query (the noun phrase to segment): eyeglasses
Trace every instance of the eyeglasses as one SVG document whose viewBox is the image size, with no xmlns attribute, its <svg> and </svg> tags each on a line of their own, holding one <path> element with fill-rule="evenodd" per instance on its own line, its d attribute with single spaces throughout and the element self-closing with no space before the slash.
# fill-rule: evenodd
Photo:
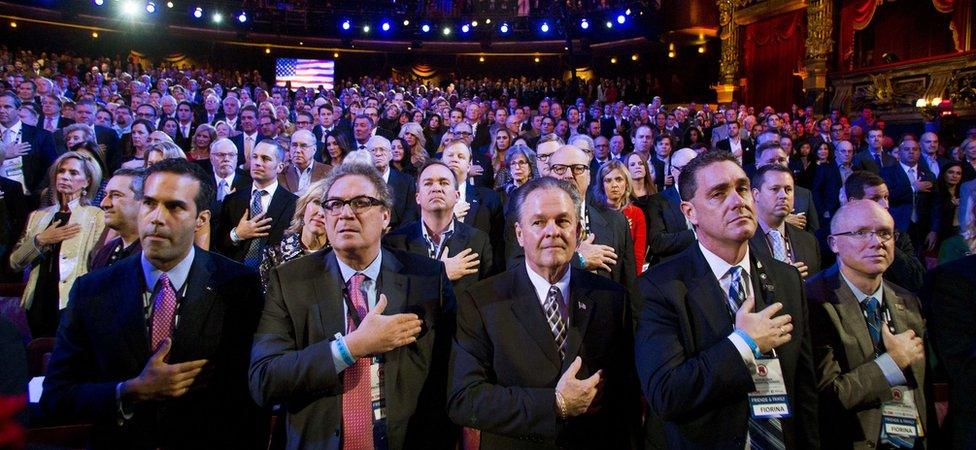
<svg viewBox="0 0 976 450">
<path fill-rule="evenodd" d="M 876 237 L 881 243 L 885 243 L 893 239 L 894 233 L 889 230 L 858 230 L 856 231 L 852 231 L 832 234 L 831 236 L 847 236 L 859 241 L 866 241 L 872 237 Z"/>
<path fill-rule="evenodd" d="M 349 205 L 354 214 L 359 214 L 374 206 L 383 205 L 382 201 L 375 198 L 363 195 L 364 196 L 358 196 L 348 200 L 334 199 L 330 199 L 324 202 L 322 205 L 332 216 L 340 215 L 345 205 Z"/>
<path fill-rule="evenodd" d="M 215 153 L 211 153 L 212 156 L 214 156 L 218 159 L 229 159 L 237 156 L 237 154 L 228 152 L 227 153 L 217 152 Z"/>
<path fill-rule="evenodd" d="M 293 148 L 306 149 L 312 148 L 314 146 L 309 144 L 298 142 L 292 142 L 290 146 Z"/>
<path fill-rule="evenodd" d="M 470 136 L 473 134 L 471 132 L 463 131 L 452 131 L 452 135 L 453 134 L 456 136 L 463 136 L 468 137 L 466 136 Z"/>
<path fill-rule="evenodd" d="M 508 165 L 511 167 L 519 167 L 526 166 L 530 163 L 524 160 L 516 160 L 518 161 L 513 161 Z"/>
<path fill-rule="evenodd" d="M 544 162 L 548 161 L 548 160 L 552 154 L 552 153 L 547 154 L 543 154 L 539 153 L 541 154 L 537 154 L 537 160 Z"/>
<path fill-rule="evenodd" d="M 556 164 L 551 166 L 550 167 L 550 171 L 558 175 L 564 175 L 567 170 L 572 170 L 573 175 L 576 176 L 582 175 L 584 173 L 589 170 L 589 166 L 581 164 L 571 165 Z"/>
</svg>

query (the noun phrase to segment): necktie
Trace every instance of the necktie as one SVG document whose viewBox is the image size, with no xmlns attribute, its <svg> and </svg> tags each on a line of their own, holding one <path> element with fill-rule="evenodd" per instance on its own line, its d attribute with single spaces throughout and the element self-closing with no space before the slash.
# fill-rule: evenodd
<svg viewBox="0 0 976 450">
<path fill-rule="evenodd" d="M 48 116 L 45 120 L 45 129 L 52 132 L 55 131 L 54 123 L 53 122 L 53 118 L 49 117 Z"/>
<path fill-rule="evenodd" d="M 254 142 L 254 138 L 250 136 L 246 136 L 245 139 L 245 156 L 246 160 L 249 160 L 253 148 Z"/>
<path fill-rule="evenodd" d="M 366 146 L 364 145 L 359 145 L 359 150 L 366 150 Z"/>
<path fill-rule="evenodd" d="M 155 352 L 161 342 L 166 338 L 171 337 L 174 324 L 177 300 L 175 291 L 167 274 L 163 273 L 160 277 L 157 283 L 158 289 L 154 303 L 152 315 L 151 336 L 151 351 Z"/>
<path fill-rule="evenodd" d="M 884 349 L 881 330 L 880 303 L 875 297 L 868 297 L 862 304 L 863 310 L 871 339 L 876 355 L 884 353 Z"/>
<path fill-rule="evenodd" d="M 784 241 L 783 237 L 779 231 L 775 229 L 773 229 L 768 232 L 770 239 L 774 258 L 779 261 L 789 263 Z"/>
<path fill-rule="evenodd" d="M 883 167 L 881 160 L 880 153 L 874 153 L 873 156 L 874 159 L 879 168 L 879 169 Z"/>
<path fill-rule="evenodd" d="M 249 248 L 243 262 L 247 267 L 257 268 L 261 261 L 263 248 L 267 238 L 252 238 Z M 255 190 L 252 196 L 249 218 L 253 218 L 262 213 L 263 210 L 261 202 L 262 197 L 268 193 L 263 190 Z"/>
<path fill-rule="evenodd" d="M 917 200 L 917 184 L 918 178 L 916 173 L 915 168 L 909 168 L 907 172 L 910 183 L 911 188 L 913 192 L 912 200 L 913 200 L 911 217 L 910 221 L 914 223 L 918 222 L 918 218 L 916 206 Z"/>
<path fill-rule="evenodd" d="M 749 447 L 753 450 L 785 450 L 784 436 L 780 420 L 775 418 L 763 419 L 750 417 L 748 421 L 748 435 Z M 745 300 L 746 296 L 742 280 L 743 268 L 739 266 L 733 266 L 728 273 L 732 276 L 728 296 L 728 303 L 733 315 L 734 315 Z"/>
<path fill-rule="evenodd" d="M 3 144 L 8 144 L 12 143 L 13 138 L 12 140 L 13 133 L 11 129 L 4 129 L 2 135 L 2 140 Z"/>
<path fill-rule="evenodd" d="M 373 449 L 370 365 L 370 358 L 359 358 L 354 364 L 346 368 L 343 372 L 342 417 L 343 443 L 343 450 L 362 449 Z M 347 285 L 348 295 L 356 314 L 360 319 L 364 318 L 368 311 L 366 299 L 362 289 L 362 284 L 366 278 L 365 274 L 357 273 L 351 277 Z M 349 333 L 357 329 L 357 323 L 352 318 L 354 314 L 347 314 L 347 326 Z"/>
<path fill-rule="evenodd" d="M 228 185 L 226 179 L 221 179 L 218 184 L 217 195 L 217 201 L 222 202 L 227 193 L 227 189 Z"/>
<path fill-rule="evenodd" d="M 428 248 L 429 258 L 438 260 L 446 243 L 450 238 L 453 234 L 454 230 L 446 230 L 440 237 L 437 243 L 435 243 L 432 235 L 430 240 L 428 238 Z"/>
<path fill-rule="evenodd" d="M 549 290 L 544 306 L 546 317 L 557 348 L 561 359 L 565 357 L 567 332 L 566 327 L 566 321 L 562 295 L 560 290 L 557 286 L 552 285 Z"/>
</svg>

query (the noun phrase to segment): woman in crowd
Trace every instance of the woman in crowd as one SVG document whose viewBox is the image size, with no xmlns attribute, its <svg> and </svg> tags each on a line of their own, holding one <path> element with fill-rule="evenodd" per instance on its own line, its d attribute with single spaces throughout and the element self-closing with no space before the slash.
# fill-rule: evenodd
<svg viewBox="0 0 976 450">
<path fill-rule="evenodd" d="M 76 145 L 82 142 L 90 142 L 95 144 L 96 140 L 91 127 L 81 123 L 76 123 L 68 126 L 63 129 L 62 133 L 64 137 L 65 148 L 60 151 L 70 151 Z"/>
<path fill-rule="evenodd" d="M 167 159 L 179 158 L 186 159 L 186 156 L 182 149 L 174 143 L 166 141 L 152 144 L 146 152 L 146 157 L 145 159 L 147 168 L 162 160 Z"/>
<path fill-rule="evenodd" d="M 325 163 L 335 167 L 341 164 L 350 151 L 350 147 L 345 137 L 341 134 L 330 134 L 326 137 L 325 154 L 323 157 Z"/>
<path fill-rule="evenodd" d="M 652 194 L 657 193 L 653 171 L 650 170 L 647 160 L 640 154 L 635 152 L 627 155 L 624 160 L 632 181 L 633 201 L 643 209 Z"/>
<path fill-rule="evenodd" d="M 157 130 L 149 134 L 148 141 L 148 145 L 151 146 L 160 143 L 164 142 L 168 142 L 173 143 L 172 137 L 166 133 L 160 130 Z"/>
<path fill-rule="evenodd" d="M 67 152 L 56 159 L 49 171 L 50 186 L 48 190 L 54 193 L 55 205 L 34 211 L 30 216 L 25 232 L 11 254 L 10 263 L 14 270 L 31 269 L 21 304 L 26 310 L 33 337 L 54 337 L 59 321 L 60 313 L 67 305 L 69 292 L 75 279 L 88 271 L 88 254 L 96 244 L 104 228 L 104 212 L 96 206 L 90 206 L 91 197 L 101 182 L 102 174 L 96 162 L 78 152 Z"/>
<path fill-rule="evenodd" d="M 160 121 L 159 130 L 163 132 L 168 135 L 171 139 L 175 139 L 179 130 L 179 123 L 175 118 L 171 117 L 167 117 Z"/>
<path fill-rule="evenodd" d="M 800 180 L 807 176 L 807 173 L 816 170 L 816 166 L 811 163 L 816 159 L 816 154 L 812 155 L 811 146 L 810 142 L 806 140 L 798 141 L 794 139 L 794 144 L 795 150 L 789 159 L 788 166 L 792 173 L 797 185 L 800 185 Z"/>
<path fill-rule="evenodd" d="M 390 166 L 400 172 L 408 173 L 415 176 L 415 172 L 410 171 L 414 168 L 408 159 L 405 159 L 407 143 L 403 138 L 394 138 L 391 142 L 391 155 Z"/>
<path fill-rule="evenodd" d="M 499 192 L 502 199 L 503 207 L 503 211 L 508 211 L 508 196 L 516 189 L 537 176 L 536 155 L 534 151 L 524 144 L 517 144 L 509 148 L 505 156 L 504 165 L 510 175 L 509 181 L 495 190 Z"/>
<path fill-rule="evenodd" d="M 399 138 L 403 139 L 406 145 L 404 147 L 405 153 L 404 157 L 408 164 L 412 167 L 408 173 L 415 174 L 417 170 L 425 164 L 429 156 L 426 149 L 426 139 L 421 125 L 411 122 L 407 122 L 401 126 L 399 133 Z"/>
<path fill-rule="evenodd" d="M 495 173 L 494 188 L 498 189 L 510 183 L 512 178 L 509 167 L 506 163 L 507 157 L 507 153 L 514 143 L 514 135 L 506 128 L 502 127 L 497 130 L 489 148 L 489 156 Z"/>
<path fill-rule="evenodd" d="M 268 274 L 276 267 L 284 263 L 319 250 L 329 248 L 325 225 L 325 211 L 321 203 L 325 190 L 324 180 L 310 184 L 305 194 L 297 200 L 295 212 L 290 226 L 286 231 L 279 245 L 266 248 L 262 262 L 259 268 L 263 285 L 267 286 Z"/>
<path fill-rule="evenodd" d="M 191 148 L 187 158 L 192 161 L 201 160 L 209 160 L 209 152 L 210 146 L 217 138 L 215 127 L 205 124 L 201 124 L 196 129 L 191 140 Z"/>
<path fill-rule="evenodd" d="M 695 144 L 702 143 L 703 141 L 703 136 L 701 130 L 698 128 L 693 126 L 688 129 L 685 134 L 682 142 L 684 147 L 691 147 Z"/>
<path fill-rule="evenodd" d="M 427 145 L 426 146 L 429 155 L 433 155 L 437 153 L 437 149 L 446 130 L 444 130 L 442 118 L 440 114 L 433 113 L 429 115 L 428 114 L 426 126 L 424 127 L 424 131 Z"/>
<path fill-rule="evenodd" d="M 943 241 L 940 247 L 938 259 L 939 265 L 976 253 L 976 197 L 970 196 L 968 204 L 959 207 L 966 207 L 969 212 L 966 217 L 966 223 L 958 234 L 954 235 Z"/>
<path fill-rule="evenodd" d="M 639 276 L 642 272 L 647 249 L 647 224 L 643 210 L 631 203 L 633 192 L 630 173 L 627 167 L 621 162 L 617 160 L 612 160 L 601 165 L 596 178 L 596 182 L 593 188 L 593 193 L 597 201 L 623 214 L 627 217 L 634 246 L 634 253 L 636 264 L 635 270 Z"/>
<path fill-rule="evenodd" d="M 938 231 L 938 241 L 943 242 L 951 237 L 959 234 L 960 228 L 958 210 L 960 206 L 960 187 L 962 182 L 963 166 L 961 162 L 951 162 L 942 168 L 938 181 L 938 191 L 940 206 L 940 212 L 941 216 L 940 227 Z"/>
<path fill-rule="evenodd" d="M 216 122 L 214 126 L 218 139 L 223 138 L 229 138 L 237 134 L 225 121 L 221 120 Z"/>
<path fill-rule="evenodd" d="M 156 130 L 150 122 L 144 119 L 136 119 L 131 126 L 131 133 L 129 133 L 127 142 L 123 143 L 123 155 L 124 161 L 121 167 L 130 168 L 140 168 L 145 166 L 144 161 L 145 153 L 149 144 L 149 135 Z"/>
<path fill-rule="evenodd" d="M 424 120 L 424 111 L 419 109 L 415 109 L 412 113 L 412 121 L 423 126 Z"/>
</svg>

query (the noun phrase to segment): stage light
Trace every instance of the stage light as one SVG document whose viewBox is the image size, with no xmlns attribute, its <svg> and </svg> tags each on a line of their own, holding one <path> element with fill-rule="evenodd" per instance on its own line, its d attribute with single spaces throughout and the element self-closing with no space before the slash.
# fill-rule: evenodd
<svg viewBox="0 0 976 450">
<path fill-rule="evenodd" d="M 91 33 L 92 38 L 97 39 L 99 36 L 97 32 L 92 32 L 92 35 Z"/>
<path fill-rule="evenodd" d="M 299 41 L 299 45 L 302 46 L 304 45 L 303 41 Z"/>
<path fill-rule="evenodd" d="M 629 16 L 632 14 L 632 11 L 629 7 L 628 9 L 626 9 L 625 13 L 628 17 Z"/>
<path fill-rule="evenodd" d="M 362 27 L 364 33 L 369 33 L 371 31 L 371 27 L 368 25 L 364 25 L 363 28 Z"/>
<path fill-rule="evenodd" d="M 104 0 L 94 0 L 93 4 L 94 3 L 97 6 L 103 6 L 104 2 Z"/>
<path fill-rule="evenodd" d="M 616 57 L 612 57 L 610 60 L 611 64 L 615 64 L 617 63 L 617 59 Z"/>
<path fill-rule="evenodd" d="M 623 15 L 618 15 L 616 19 L 617 23 L 620 24 L 624 24 L 626 20 L 626 17 Z"/>
<path fill-rule="evenodd" d="M 381 26 L 382 30 L 385 31 L 389 31 L 391 26 L 389 22 L 383 22 Z"/>
<path fill-rule="evenodd" d="M 674 52 L 673 50 L 668 52 L 668 57 L 671 58 L 675 58 L 676 56 L 675 50 Z"/>
<path fill-rule="evenodd" d="M 428 24 L 424 24 L 421 28 L 422 32 L 427 33 L 430 31 L 430 27 Z"/>
<path fill-rule="evenodd" d="M 706 53 L 704 52 L 706 51 L 705 46 L 700 46 L 698 49 L 698 53 L 702 54 Z"/>
<path fill-rule="evenodd" d="M 490 25 L 491 24 L 491 20 L 492 19 L 488 18 L 486 20 L 485 18 L 485 23 Z"/>
<path fill-rule="evenodd" d="M 223 17 L 221 13 L 219 12 L 215 12 L 212 17 L 212 21 L 217 24 L 219 24 L 223 21 Z"/>
<path fill-rule="evenodd" d="M 504 34 L 509 32 L 509 27 L 507 23 L 503 23 L 500 28 L 500 32 Z"/>
<path fill-rule="evenodd" d="M 535 63 L 539 63 L 540 62 L 540 58 L 539 57 L 535 57 L 534 60 Z"/>
<path fill-rule="evenodd" d="M 349 30 L 351 26 L 351 24 L 349 20 L 345 20 L 341 25 L 341 28 L 344 30 Z"/>
<path fill-rule="evenodd" d="M 154 2 L 149 2 L 148 4 L 147 2 L 146 9 L 147 13 L 152 14 L 156 11 L 156 6 Z"/>
<path fill-rule="evenodd" d="M 479 58 L 479 62 L 483 63 L 485 60 L 486 59 L 482 56 L 480 57 Z"/>
<path fill-rule="evenodd" d="M 587 20 L 585 19 L 583 19 L 580 24 L 580 27 L 585 30 L 589 28 L 589 24 Z"/>
<path fill-rule="evenodd" d="M 410 22 L 410 21 L 406 19 L 402 21 L 404 27 L 409 26 Z"/>
<path fill-rule="evenodd" d="M 541 26 L 540 29 L 542 33 L 546 33 L 549 31 L 549 27 L 548 23 L 544 22 Z"/>
<path fill-rule="evenodd" d="M 174 3 L 172 1 L 168 1 L 166 4 L 167 8 L 171 8 L 170 9 L 174 7 Z"/>
<path fill-rule="evenodd" d="M 123 15 L 130 15 L 128 16 L 135 15 L 138 11 L 139 7 L 134 0 L 125 0 L 121 5 L 121 11 Z"/>
<path fill-rule="evenodd" d="M 336 51 L 333 55 L 334 58 L 338 58 L 339 57 L 339 53 L 337 52 Z"/>
<path fill-rule="evenodd" d="M 270 48 L 266 48 L 265 51 L 266 54 L 270 54 L 271 53 L 271 49 Z"/>
<path fill-rule="evenodd" d="M 451 29 L 449 26 L 445 26 L 442 31 L 443 35 L 445 36 L 449 36 L 451 33 Z"/>
<path fill-rule="evenodd" d="M 609 21 L 606 22 L 606 26 L 608 29 L 613 28 L 613 25 L 612 21 L 607 20 Z"/>
<path fill-rule="evenodd" d="M 194 17 L 198 19 L 199 19 L 203 16 L 203 12 L 202 8 L 198 7 L 194 10 L 193 15 Z"/>
<path fill-rule="evenodd" d="M 631 60 L 633 61 L 637 61 L 639 58 L 640 57 L 636 54 L 634 54 L 631 56 Z"/>
<path fill-rule="evenodd" d="M 477 27 L 479 24 L 480 23 L 476 20 L 475 20 L 471 22 L 471 26 L 473 27 Z"/>
<path fill-rule="evenodd" d="M 237 18 L 240 23 L 246 23 L 247 19 L 246 13 L 242 11 L 238 16 Z"/>
<path fill-rule="evenodd" d="M 13 28 L 17 28 L 18 24 L 16 22 L 12 21 L 9 24 L 10 27 Z"/>
<path fill-rule="evenodd" d="M 463 33 L 467 33 L 470 31 L 470 27 L 468 24 L 464 24 L 463 26 L 462 24 L 461 30 Z"/>
</svg>

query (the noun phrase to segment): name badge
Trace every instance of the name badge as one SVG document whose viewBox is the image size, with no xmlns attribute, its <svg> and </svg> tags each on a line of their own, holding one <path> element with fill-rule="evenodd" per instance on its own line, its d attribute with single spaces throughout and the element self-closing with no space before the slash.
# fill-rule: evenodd
<svg viewBox="0 0 976 450">
<path fill-rule="evenodd" d="M 785 418 L 791 415 L 788 396 L 781 366 L 778 358 L 762 358 L 756 360 L 756 369 L 752 376 L 756 391 L 749 394 L 750 412 L 753 418 Z"/>
<path fill-rule="evenodd" d="M 914 391 L 906 386 L 896 386 L 891 388 L 892 399 L 883 403 L 881 407 L 882 417 L 882 436 L 886 435 L 901 438 L 913 438 L 924 436 L 917 410 L 914 397 Z"/>
</svg>

